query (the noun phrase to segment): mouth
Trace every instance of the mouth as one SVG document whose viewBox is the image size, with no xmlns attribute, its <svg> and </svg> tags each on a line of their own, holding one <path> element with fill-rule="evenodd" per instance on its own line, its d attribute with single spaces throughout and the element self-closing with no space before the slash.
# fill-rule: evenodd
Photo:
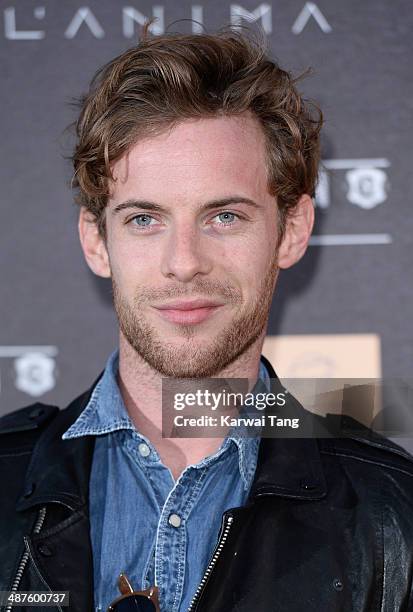
<svg viewBox="0 0 413 612">
<path fill-rule="evenodd" d="M 161 317 L 173 323 L 179 324 L 192 325 L 200 323 L 208 319 L 218 310 L 224 306 L 224 304 L 207 300 L 199 300 L 177 301 L 155 307 L 155 310 L 159 313 Z"/>
</svg>

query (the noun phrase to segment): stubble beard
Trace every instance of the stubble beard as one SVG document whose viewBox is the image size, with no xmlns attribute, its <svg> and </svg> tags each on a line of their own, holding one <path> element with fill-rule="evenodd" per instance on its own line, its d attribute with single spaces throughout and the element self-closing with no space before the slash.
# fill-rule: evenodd
<svg viewBox="0 0 413 612">
<path fill-rule="evenodd" d="M 174 291 L 160 292 L 149 290 L 138 292 L 131 306 L 122 295 L 113 277 L 112 281 L 114 304 L 121 331 L 130 345 L 142 359 L 163 376 L 177 378 L 205 378 L 215 376 L 249 349 L 261 335 L 267 324 L 275 283 L 278 274 L 277 251 L 271 260 L 256 296 L 252 303 L 242 308 L 240 291 L 230 286 L 204 279 L 194 280 L 190 293 L 177 287 Z M 197 339 L 197 325 L 176 325 L 177 335 L 183 340 L 180 346 L 163 338 L 155 326 L 150 324 L 142 314 L 144 306 L 158 300 L 192 296 L 224 298 L 225 302 L 235 305 L 237 314 L 210 342 L 204 341 L 202 346 Z"/>
</svg>

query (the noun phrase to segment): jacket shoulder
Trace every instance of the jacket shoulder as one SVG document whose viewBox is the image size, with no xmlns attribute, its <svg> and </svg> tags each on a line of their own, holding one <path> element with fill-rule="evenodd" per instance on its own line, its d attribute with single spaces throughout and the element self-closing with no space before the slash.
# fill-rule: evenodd
<svg viewBox="0 0 413 612">
<path fill-rule="evenodd" d="M 5 415 L 0 418 L 0 457 L 7 461 L 9 456 L 31 453 L 42 433 L 60 412 L 57 406 L 49 405 L 37 402 L 14 411 Z"/>
<path fill-rule="evenodd" d="M 328 423 L 328 429 L 340 433 L 336 436 L 320 440 L 320 452 L 326 454 L 331 454 L 345 458 L 381 468 L 397 471 L 413 477 L 413 457 L 407 450 L 385 437 L 362 424 L 351 417 L 328 414 L 326 418 Z"/>
<path fill-rule="evenodd" d="M 38 431 L 59 412 L 59 408 L 56 406 L 36 402 L 7 414 L 2 416 L 0 419 L 0 436 L 7 434 L 29 431 Z"/>
<path fill-rule="evenodd" d="M 22 434 L 32 432 L 36 432 L 40 433 L 53 419 L 57 418 L 61 421 L 63 426 L 69 426 L 71 422 L 75 420 L 85 406 L 91 395 L 93 390 L 103 373 L 101 372 L 90 388 L 72 400 L 68 406 L 61 410 L 56 406 L 37 402 L 24 407 L 4 415 L 0 418 L 0 445 L 7 434 Z"/>
</svg>

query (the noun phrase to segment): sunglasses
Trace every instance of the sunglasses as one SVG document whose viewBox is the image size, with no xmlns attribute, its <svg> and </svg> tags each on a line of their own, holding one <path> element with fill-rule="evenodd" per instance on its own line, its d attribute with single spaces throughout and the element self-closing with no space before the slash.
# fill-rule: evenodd
<svg viewBox="0 0 413 612">
<path fill-rule="evenodd" d="M 155 586 L 143 591 L 134 591 L 125 573 L 120 573 L 118 580 L 118 587 L 121 593 L 121 596 L 113 601 L 109 606 L 107 612 L 160 612 L 158 597 L 158 587 Z"/>
</svg>

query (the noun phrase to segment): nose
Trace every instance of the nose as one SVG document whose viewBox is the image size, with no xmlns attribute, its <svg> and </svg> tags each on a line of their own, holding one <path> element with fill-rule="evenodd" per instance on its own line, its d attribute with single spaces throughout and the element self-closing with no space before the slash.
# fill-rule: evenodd
<svg viewBox="0 0 413 612">
<path fill-rule="evenodd" d="M 161 271 L 164 276 L 169 278 L 173 278 L 182 282 L 190 282 L 197 274 L 206 275 L 212 270 L 212 261 L 205 242 L 205 237 L 202 236 L 200 231 L 193 222 L 188 220 L 177 223 L 168 233 L 164 250 L 162 256 Z"/>
</svg>

